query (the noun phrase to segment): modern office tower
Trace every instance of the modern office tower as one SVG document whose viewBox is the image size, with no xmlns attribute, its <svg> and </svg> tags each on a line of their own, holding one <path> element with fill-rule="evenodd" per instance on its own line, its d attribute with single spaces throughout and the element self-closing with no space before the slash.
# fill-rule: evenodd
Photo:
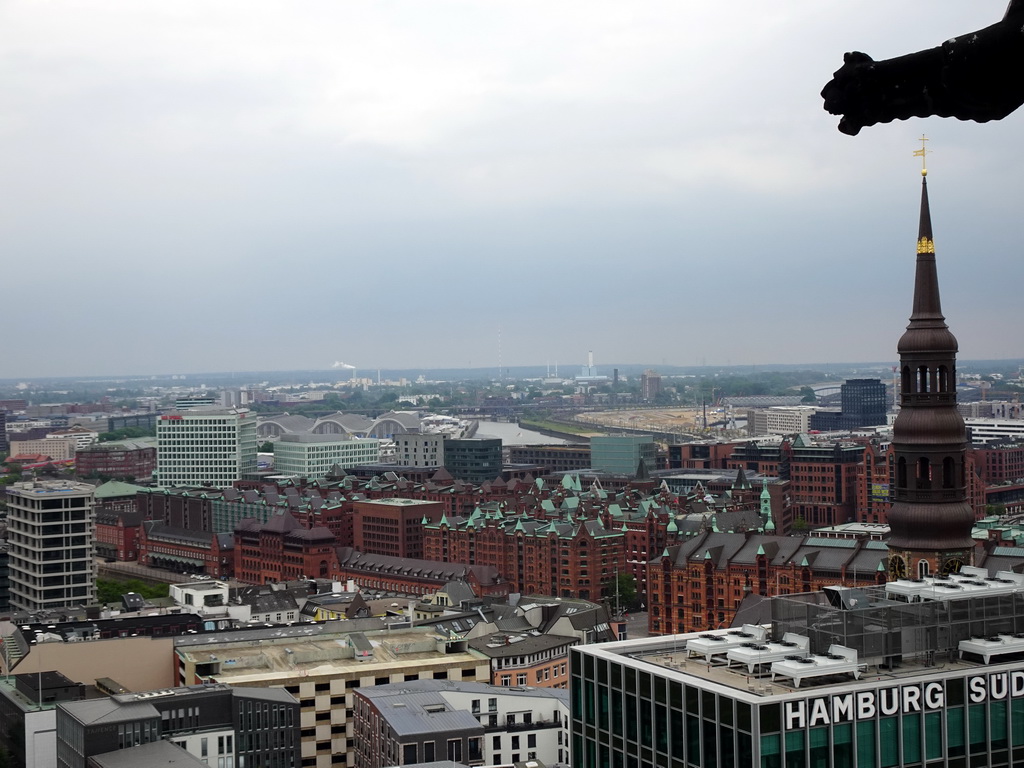
<svg viewBox="0 0 1024 768">
<path fill-rule="evenodd" d="M 860 427 L 885 424 L 888 407 L 885 384 L 881 380 L 875 379 L 848 379 L 841 387 L 841 406 L 844 417 L 857 421 L 856 426 Z"/>
<path fill-rule="evenodd" d="M 48 609 L 58 609 L 92 603 L 95 598 L 95 580 L 93 556 L 94 520 L 94 487 L 88 484 L 53 480 L 14 483 L 7 490 L 10 596 L 11 607 L 32 612 Z"/>
<path fill-rule="evenodd" d="M 462 481 L 479 484 L 492 481 L 500 476 L 503 467 L 502 454 L 502 441 L 498 438 L 460 438 L 444 440 L 444 468 L 455 478 Z"/>
<path fill-rule="evenodd" d="M 590 439 L 592 469 L 616 475 L 632 476 L 636 474 L 641 458 L 645 461 L 647 470 L 657 469 L 657 446 L 651 435 L 615 435 L 613 436 L 595 436 Z"/>
<path fill-rule="evenodd" d="M 216 409 L 197 408 L 163 415 L 157 420 L 157 480 L 162 487 L 197 486 L 228 487 L 243 477 L 256 471 L 257 440 L 255 415 L 246 409 Z"/>
<path fill-rule="evenodd" d="M 763 626 L 578 646 L 570 649 L 571 738 L 573 765 L 753 768 L 924 768 L 1010 767 L 1024 764 L 1024 674 L 1017 660 L 1024 651 L 1024 640 L 1013 635 L 1024 623 L 1024 579 L 1021 575 L 966 566 L 961 574 L 900 581 L 859 590 L 831 586 L 822 592 L 771 598 Z"/>
</svg>

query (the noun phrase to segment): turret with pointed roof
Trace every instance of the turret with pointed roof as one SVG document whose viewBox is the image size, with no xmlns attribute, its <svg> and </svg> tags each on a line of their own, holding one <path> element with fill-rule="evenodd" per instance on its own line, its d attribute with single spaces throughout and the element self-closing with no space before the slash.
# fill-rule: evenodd
<svg viewBox="0 0 1024 768">
<path fill-rule="evenodd" d="M 958 345 L 941 311 L 926 178 L 927 170 L 922 171 L 922 192 L 913 307 L 909 324 L 898 345 L 900 357 L 900 410 L 892 430 L 896 465 L 892 508 L 887 516 L 890 527 L 888 567 L 889 577 L 955 571 L 973 560 L 972 528 L 975 514 L 967 501 L 965 467 L 966 433 L 964 422 L 956 407 L 956 356 Z"/>
</svg>

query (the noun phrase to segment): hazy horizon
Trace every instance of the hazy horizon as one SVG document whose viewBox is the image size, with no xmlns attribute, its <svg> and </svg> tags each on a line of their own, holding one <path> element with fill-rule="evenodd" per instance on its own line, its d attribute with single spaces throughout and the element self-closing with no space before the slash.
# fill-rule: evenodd
<svg viewBox="0 0 1024 768">
<path fill-rule="evenodd" d="M 851 378 L 862 373 L 865 377 L 887 379 L 895 363 L 886 361 L 856 362 L 709 366 L 682 366 L 647 364 L 611 364 L 597 367 L 599 375 L 611 377 L 616 367 L 624 377 L 637 377 L 644 369 L 651 369 L 664 376 L 699 375 L 735 375 L 806 370 L 831 375 L 848 374 Z M 237 379 L 240 386 L 247 379 L 271 377 L 277 378 L 319 376 L 322 384 L 332 379 L 336 384 L 352 378 L 352 370 L 324 369 L 170 372 L 134 374 L 80 375 L 0 378 L 0 387 L 8 389 L 18 383 L 57 381 L 77 381 L 86 382 L 171 380 L 175 377 L 185 387 L 194 386 L 204 377 L 218 382 L 222 388 L 225 380 Z M 450 374 L 440 379 L 500 379 L 497 368 L 407 367 L 390 366 L 379 368 L 382 379 L 401 377 L 412 379 L 421 374 L 444 374 Z M 1004 370 L 1024 365 L 1024 357 L 981 360 L 958 359 L 958 370 L 962 373 L 968 370 L 994 372 L 1000 368 Z M 547 372 L 546 365 L 503 366 L 501 378 L 518 379 L 543 377 Z M 558 377 L 569 381 L 579 374 L 581 366 L 559 367 Z M 355 371 L 359 378 L 377 378 L 378 369 Z M 310 383 L 304 381 L 295 384 L 299 386 Z"/>
<path fill-rule="evenodd" d="M 0 83 L 6 98 L 0 129 L 0 192 L 6 201 L 0 232 L 8 256 L 4 376 L 143 375 L 151 371 L 324 370 L 338 360 L 368 371 L 399 361 L 407 368 L 502 369 L 540 360 L 572 371 L 593 350 L 599 365 L 764 365 L 814 359 L 888 360 L 910 315 L 920 186 L 918 136 L 929 135 L 929 187 L 944 311 L 966 358 L 1004 358 L 1023 353 L 1007 344 L 1024 268 L 1017 252 L 1019 210 L 1013 157 L 1019 157 L 1020 114 L 985 125 L 933 118 L 875 126 L 849 138 L 824 110 L 818 93 L 850 49 L 882 59 L 924 49 L 999 20 L 1007 0 L 863 0 L 853 5 L 797 0 L 785 3 L 568 0 L 554 4 L 525 0 L 286 4 L 269 0 L 156 3 L 15 0 L 0 6 Z"/>
</svg>

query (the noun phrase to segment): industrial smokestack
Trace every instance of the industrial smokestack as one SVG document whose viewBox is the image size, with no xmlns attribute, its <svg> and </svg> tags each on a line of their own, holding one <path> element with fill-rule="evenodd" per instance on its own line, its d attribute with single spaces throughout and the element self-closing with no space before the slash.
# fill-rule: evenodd
<svg viewBox="0 0 1024 768">
<path fill-rule="evenodd" d="M 588 368 L 592 369 L 594 365 L 593 352 L 592 350 L 588 352 Z"/>
</svg>

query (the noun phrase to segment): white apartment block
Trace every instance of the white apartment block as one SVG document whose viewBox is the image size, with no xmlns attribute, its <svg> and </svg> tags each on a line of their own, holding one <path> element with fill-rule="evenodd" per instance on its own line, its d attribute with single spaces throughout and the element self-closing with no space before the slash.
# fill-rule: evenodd
<svg viewBox="0 0 1024 768">
<path fill-rule="evenodd" d="M 7 511 L 9 555 L 10 601 L 14 608 L 27 611 L 66 608 L 95 602 L 95 575 L 92 551 L 94 535 L 94 486 L 82 483 L 53 480 L 14 483 L 7 489 Z"/>
<path fill-rule="evenodd" d="M 162 487 L 196 486 L 229 487 L 244 475 L 256 472 L 257 439 L 255 414 L 245 409 L 196 408 L 162 415 L 157 421 L 157 480 Z"/>
<path fill-rule="evenodd" d="M 75 442 L 75 449 L 77 450 L 85 448 L 98 441 L 99 433 L 77 425 L 67 429 L 55 431 L 46 435 L 47 439 L 53 438 L 60 439 L 73 439 Z"/>
<path fill-rule="evenodd" d="M 380 461 L 381 441 L 373 438 L 354 438 L 345 434 L 326 434 L 301 433 L 282 435 L 274 445 L 274 468 L 277 473 L 323 480 L 336 464 L 344 469 L 366 464 L 374 464 Z"/>
<path fill-rule="evenodd" d="M 974 445 L 985 444 L 1004 439 L 1024 439 L 1024 419 L 972 418 L 965 419 L 966 425 L 970 431 L 971 441 Z"/>
<path fill-rule="evenodd" d="M 749 435 L 765 435 L 769 434 L 784 435 L 808 432 L 811 417 L 818 409 L 811 406 L 776 406 L 761 410 L 747 410 L 747 430 Z"/>
<path fill-rule="evenodd" d="M 418 467 L 439 467 L 444 465 L 444 434 L 425 434 L 407 433 L 393 436 L 397 447 L 396 456 L 396 461 L 399 465 Z"/>
</svg>

